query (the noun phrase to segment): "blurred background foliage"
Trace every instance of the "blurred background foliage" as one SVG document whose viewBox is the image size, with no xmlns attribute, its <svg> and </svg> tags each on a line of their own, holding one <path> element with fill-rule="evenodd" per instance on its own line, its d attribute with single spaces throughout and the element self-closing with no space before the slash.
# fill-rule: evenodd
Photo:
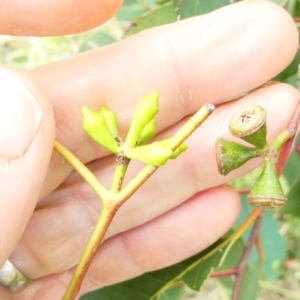
<svg viewBox="0 0 300 300">
<path fill-rule="evenodd" d="M 148 28 L 163 25 L 210 12 L 221 7 L 239 1 L 219 0 L 125 0 L 123 6 L 115 17 L 100 27 L 87 32 L 75 35 L 59 37 L 22 37 L 0 36 L 0 63 L 28 70 L 40 65 L 51 63 L 66 59 L 79 53 L 114 43 Z M 264 252 L 264 261 L 262 266 L 258 263 L 258 259 L 255 249 L 253 250 L 244 275 L 244 280 L 242 285 L 241 300 L 259 300 L 300 299 L 300 158 L 298 153 L 294 150 L 286 166 L 281 180 L 288 198 L 288 204 L 281 210 L 266 211 L 264 218 L 260 236 Z M 203 263 L 191 267 L 200 258 L 204 256 L 207 250 L 181 263 L 171 267 L 144 275 L 138 278 L 85 295 L 80 300 L 106 299 L 129 300 L 140 300 L 155 299 L 164 300 L 193 299 L 226 300 L 230 299 L 233 283 L 233 278 L 229 277 L 218 279 L 211 278 L 205 281 L 210 274 L 213 267 L 223 260 L 220 270 L 229 269 L 235 267 L 242 253 L 249 234 L 248 232 L 229 249 L 225 260 L 222 254 L 217 253 Z M 296 87 L 296 73 L 300 58 L 300 45 L 296 57 L 286 69 L 273 79 L 288 83 Z M 271 0 L 283 7 L 292 15 L 300 33 L 300 0 Z M 254 171 L 230 183 L 238 189 L 247 188 L 253 186 L 253 179 L 259 170 Z M 234 229 L 245 219 L 251 210 L 246 201 L 244 196 L 241 196 L 242 210 Z M 183 282 L 188 286 L 197 290 L 201 289 L 200 293 L 184 287 Z M 191 269 L 183 276 L 179 275 L 187 268 Z"/>
</svg>

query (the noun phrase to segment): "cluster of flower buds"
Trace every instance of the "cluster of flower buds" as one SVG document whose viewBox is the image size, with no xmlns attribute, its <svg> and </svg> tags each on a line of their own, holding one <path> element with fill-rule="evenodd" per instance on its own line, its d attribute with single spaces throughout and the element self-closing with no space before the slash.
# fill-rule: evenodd
<svg viewBox="0 0 300 300">
<path fill-rule="evenodd" d="M 267 133 L 266 118 L 266 111 L 261 107 L 257 105 L 250 105 L 241 109 L 234 114 L 230 122 L 229 129 L 232 135 L 242 139 L 255 147 L 250 147 L 220 138 L 216 142 L 217 163 L 220 174 L 226 175 L 233 170 L 239 167 L 252 158 L 261 157 L 265 160 L 262 171 L 250 193 L 247 199 L 249 203 L 254 206 L 266 208 L 276 208 L 284 206 L 287 200 L 283 192 L 276 170 L 276 165 L 278 152 L 267 143 L 266 137 Z"/>
<path fill-rule="evenodd" d="M 155 127 L 156 123 L 154 117 L 158 111 L 158 95 L 157 91 L 140 98 L 124 143 L 118 133 L 117 124 L 117 119 L 115 114 L 104 106 L 101 107 L 99 112 L 96 112 L 86 107 L 82 108 L 83 118 L 83 129 L 92 139 L 113 153 L 120 157 L 120 156 L 141 161 L 148 165 L 161 166 L 166 163 L 168 159 L 173 159 L 188 148 L 185 144 L 180 145 L 177 149 L 171 149 L 169 139 L 154 142 L 150 144 L 142 145 L 155 136 Z M 117 160 L 120 161 L 127 161 L 125 160 Z"/>
</svg>

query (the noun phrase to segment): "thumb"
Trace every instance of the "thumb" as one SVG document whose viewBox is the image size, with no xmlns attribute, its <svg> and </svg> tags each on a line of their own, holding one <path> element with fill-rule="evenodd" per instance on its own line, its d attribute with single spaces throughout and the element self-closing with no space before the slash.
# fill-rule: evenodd
<svg viewBox="0 0 300 300">
<path fill-rule="evenodd" d="M 9 256 L 20 238 L 35 207 L 47 170 L 52 151 L 55 131 L 54 120 L 52 109 L 50 102 L 45 94 L 30 78 L 25 72 L 15 71 L 11 69 L 0 67 L 0 250 L 0 267 Z"/>
</svg>

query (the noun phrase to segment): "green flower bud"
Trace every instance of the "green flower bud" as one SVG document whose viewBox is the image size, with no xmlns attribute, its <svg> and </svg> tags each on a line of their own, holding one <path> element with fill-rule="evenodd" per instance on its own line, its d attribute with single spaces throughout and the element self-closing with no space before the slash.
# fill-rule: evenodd
<svg viewBox="0 0 300 300">
<path fill-rule="evenodd" d="M 235 136 L 241 138 L 251 144 L 257 147 L 258 151 L 264 151 L 268 147 L 266 139 L 266 131 L 267 133 L 266 124 L 266 111 L 261 107 L 257 105 L 248 105 L 235 113 L 232 118 L 230 122 L 229 128 L 231 133 Z"/>
<path fill-rule="evenodd" d="M 278 208 L 284 206 L 287 200 L 283 192 L 276 170 L 275 165 L 269 160 L 265 160 L 264 165 L 262 172 L 256 182 L 247 199 L 249 203 L 254 206 L 266 208 Z"/>
<path fill-rule="evenodd" d="M 145 127 L 142 131 L 139 137 L 138 142 L 137 144 L 139 145 L 143 144 L 148 141 L 155 136 L 155 132 L 156 122 L 153 118 Z"/>
<path fill-rule="evenodd" d="M 107 124 L 103 116 L 100 114 L 86 107 L 82 107 L 83 121 L 83 128 L 86 133 L 93 139 L 107 149 L 116 154 L 119 153 L 119 149 L 117 141 L 115 140 L 107 126 Z"/>
<path fill-rule="evenodd" d="M 183 143 L 184 144 L 182 144 L 174 150 L 172 156 L 171 154 L 170 159 L 175 159 L 182 153 L 188 149 L 188 146 L 187 145 Z M 170 140 L 171 142 L 172 138 L 170 138 L 160 141 L 162 142 L 170 149 L 171 147 Z"/>
<path fill-rule="evenodd" d="M 128 148 L 132 148 L 136 146 L 139 137 L 141 133 L 145 127 L 153 118 L 157 114 L 158 110 L 158 92 L 154 92 L 141 98 L 138 102 L 138 104 L 130 126 L 126 139 L 125 143 Z"/>
<path fill-rule="evenodd" d="M 186 144 L 182 144 L 174 150 L 172 155 L 171 155 L 170 159 L 175 159 L 182 153 L 188 149 L 188 146 Z"/>
<path fill-rule="evenodd" d="M 117 121 L 117 117 L 116 117 L 115 113 L 108 109 L 104 106 L 101 106 L 100 110 L 100 114 L 104 117 L 105 120 L 108 128 L 111 133 L 112 134 L 114 138 L 118 137 Z"/>
<path fill-rule="evenodd" d="M 256 148 L 250 147 L 245 146 L 231 141 L 226 140 L 220 137 L 216 142 L 216 156 L 219 173 L 225 176 L 226 175 L 233 170 L 239 167 L 252 158 L 257 157 L 258 155 Z"/>
<path fill-rule="evenodd" d="M 132 159 L 138 160 L 143 162 L 146 164 L 156 166 L 161 166 L 165 164 L 172 154 L 173 153 L 164 143 L 160 142 L 154 142 L 154 143 L 147 145 L 138 146 L 134 148 L 129 148 L 125 149 L 124 153 L 127 158 Z"/>
</svg>

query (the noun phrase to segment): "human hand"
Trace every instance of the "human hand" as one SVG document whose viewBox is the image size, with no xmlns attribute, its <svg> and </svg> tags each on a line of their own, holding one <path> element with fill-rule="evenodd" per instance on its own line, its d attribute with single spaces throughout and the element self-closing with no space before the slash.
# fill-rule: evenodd
<svg viewBox="0 0 300 300">
<path fill-rule="evenodd" d="M 245 1 L 224 8 L 211 14 L 150 30 L 106 47 L 85 53 L 71 59 L 35 69 L 28 73 L 0 69 L 0 77 L 2 134 L 1 144 L 2 154 L 0 173 L 2 182 L 0 220 L 1 264 L 9 257 L 15 266 L 34 281 L 22 292 L 11 297 L 3 288 L 0 299 L 29 300 L 61 299 L 72 274 L 101 210 L 100 202 L 92 190 L 52 148 L 54 136 L 82 160 L 105 184 L 109 184 L 115 159 L 97 145 L 82 131 L 81 107 L 86 106 L 97 110 L 103 103 L 117 113 L 123 136 L 128 128 L 137 100 L 142 96 L 155 90 L 160 92 L 160 111 L 156 118 L 159 138 L 170 136 L 186 118 L 207 101 L 216 104 L 257 87 L 269 80 L 289 64 L 297 48 L 297 32 L 292 20 L 281 8 L 265 1 Z M 226 232 L 233 224 L 239 213 L 239 198 L 236 192 L 222 184 L 252 169 L 260 163 L 259 159 L 251 161 L 225 178 L 217 173 L 214 146 L 216 138 L 228 136 L 228 123 L 231 116 L 238 108 L 250 103 L 260 104 L 268 111 L 269 140 L 273 139 L 287 124 L 299 99 L 299 92 L 284 84 L 275 84 L 258 90 L 237 101 L 220 105 L 204 124 L 188 140 L 189 150 L 156 172 L 118 212 L 88 272 L 82 288 L 82 293 L 137 276 L 143 273 L 173 264 L 206 248 Z M 9 1 L 0 7 L 0 28 L 7 34 L 52 35 L 73 33 L 94 27 L 110 17 L 119 7 L 121 1 L 100 1 L 88 7 L 84 1 L 69 6 L 67 1 L 41 3 L 34 8 L 25 3 L 23 9 Z M 20 111 L 20 105 L 25 102 L 25 92 L 7 84 L 12 82 L 10 71 L 28 88 L 35 100 L 30 100 L 30 109 L 26 106 Z M 133 176 L 138 166 L 134 163 L 128 175 Z M 14 112 L 13 119 L 8 119 L 8 112 Z M 32 110 L 33 101 L 40 103 Z M 21 14 L 17 9 L 27 10 Z M 53 5 L 52 10 L 44 5 Z M 98 11 L 105 4 L 105 9 Z M 53 112 L 56 123 L 54 127 Z"/>
</svg>

